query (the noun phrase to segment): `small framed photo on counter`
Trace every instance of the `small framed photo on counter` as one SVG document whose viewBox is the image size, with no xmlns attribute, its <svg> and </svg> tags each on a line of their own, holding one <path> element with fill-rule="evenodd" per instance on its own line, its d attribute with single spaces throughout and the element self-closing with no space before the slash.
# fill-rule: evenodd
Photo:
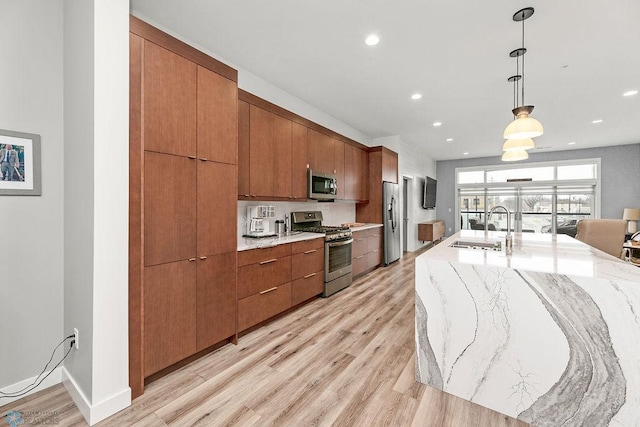
<svg viewBox="0 0 640 427">
<path fill-rule="evenodd" d="M 13 131 L 0 129 L 0 195 L 33 195 L 37 196 L 41 195 L 41 158 L 40 135 Z"/>
</svg>

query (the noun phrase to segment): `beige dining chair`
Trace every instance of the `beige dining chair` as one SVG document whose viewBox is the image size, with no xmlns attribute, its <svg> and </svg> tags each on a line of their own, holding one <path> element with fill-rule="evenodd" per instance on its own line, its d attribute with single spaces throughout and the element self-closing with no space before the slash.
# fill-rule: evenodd
<svg viewBox="0 0 640 427">
<path fill-rule="evenodd" d="M 627 225 L 627 221 L 619 219 L 582 219 L 577 224 L 577 233 L 575 238 L 589 245 L 618 258 L 622 256 L 623 246 Z"/>
</svg>

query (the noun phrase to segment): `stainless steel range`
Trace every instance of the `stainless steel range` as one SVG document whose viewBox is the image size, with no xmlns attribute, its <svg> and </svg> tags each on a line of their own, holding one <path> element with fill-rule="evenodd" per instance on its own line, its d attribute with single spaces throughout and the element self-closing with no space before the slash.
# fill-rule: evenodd
<svg viewBox="0 0 640 427">
<path fill-rule="evenodd" d="M 323 297 L 329 296 L 351 285 L 352 281 L 351 250 L 353 241 L 351 228 L 342 226 L 322 226 L 322 212 L 318 211 L 291 212 L 291 230 L 325 234 L 325 257 L 324 288 Z"/>
</svg>

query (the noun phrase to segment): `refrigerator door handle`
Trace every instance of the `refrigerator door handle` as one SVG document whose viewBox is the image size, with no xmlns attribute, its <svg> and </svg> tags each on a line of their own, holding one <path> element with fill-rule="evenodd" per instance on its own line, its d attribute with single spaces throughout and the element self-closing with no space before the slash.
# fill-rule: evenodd
<svg viewBox="0 0 640 427">
<path fill-rule="evenodd" d="M 392 195 L 391 200 L 390 207 L 389 211 L 392 229 L 395 232 L 397 224 L 397 220 L 396 216 L 395 207 L 396 203 L 395 196 Z"/>
</svg>

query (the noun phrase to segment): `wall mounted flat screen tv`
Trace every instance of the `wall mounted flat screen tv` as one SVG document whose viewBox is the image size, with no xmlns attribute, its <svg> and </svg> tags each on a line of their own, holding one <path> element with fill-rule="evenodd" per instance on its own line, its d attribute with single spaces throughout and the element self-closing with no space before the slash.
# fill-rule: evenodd
<svg viewBox="0 0 640 427">
<path fill-rule="evenodd" d="M 434 179 L 427 176 L 425 180 L 424 192 L 423 203 L 423 209 L 434 209 L 436 206 L 436 197 L 437 181 Z"/>
</svg>

